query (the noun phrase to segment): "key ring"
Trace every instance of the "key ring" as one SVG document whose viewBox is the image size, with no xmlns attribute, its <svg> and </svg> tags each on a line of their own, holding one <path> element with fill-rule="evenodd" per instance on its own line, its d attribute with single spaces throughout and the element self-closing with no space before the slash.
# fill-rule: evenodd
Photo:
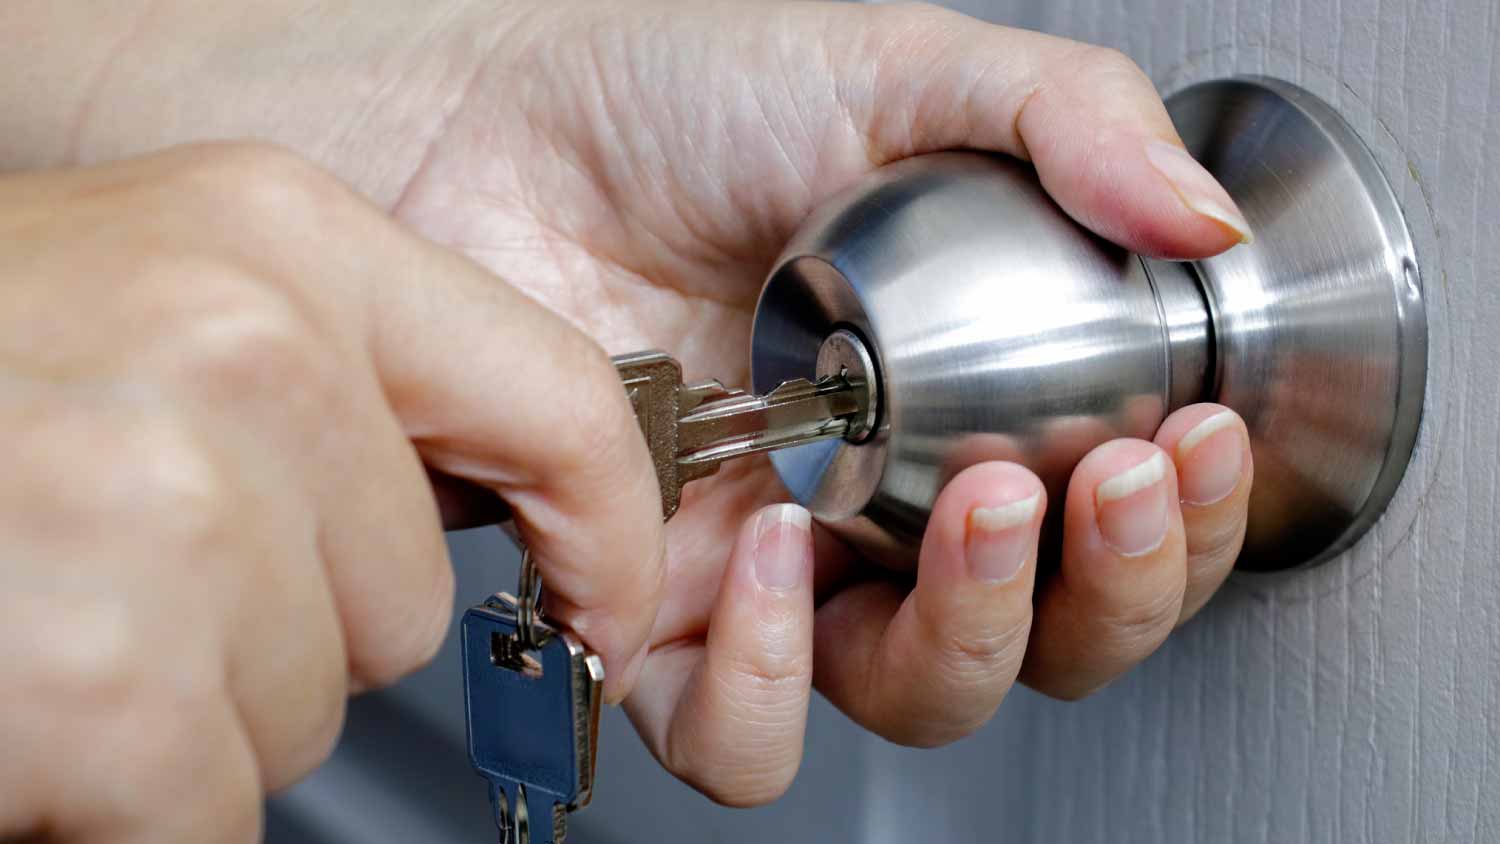
<svg viewBox="0 0 1500 844">
<path fill-rule="evenodd" d="M 542 585 L 542 580 L 529 547 L 523 547 L 516 601 L 516 613 L 517 635 L 523 647 L 530 649 L 538 649 L 546 642 L 545 637 L 540 635 L 537 625 L 541 615 L 540 605 Z"/>
</svg>

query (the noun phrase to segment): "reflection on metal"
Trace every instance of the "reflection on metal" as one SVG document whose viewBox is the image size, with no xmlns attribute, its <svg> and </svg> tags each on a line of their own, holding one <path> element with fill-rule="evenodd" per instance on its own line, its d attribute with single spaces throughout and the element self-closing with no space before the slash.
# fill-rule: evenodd
<svg viewBox="0 0 1500 844">
<path fill-rule="evenodd" d="M 1399 207 L 1370 153 L 1333 110 L 1303 90 L 1275 80 L 1252 78 L 1205 83 L 1172 96 L 1167 105 L 1190 150 L 1225 185 L 1251 223 L 1256 242 L 1190 265 L 1144 260 L 1089 235 L 1052 204 L 1026 165 L 965 152 L 923 156 L 886 166 L 815 213 L 789 245 L 762 292 L 753 330 L 752 370 L 756 390 L 829 367 L 828 339 L 840 330 L 837 359 L 860 359 L 879 396 L 874 431 L 861 441 L 831 440 L 771 455 L 790 492 L 837 533 L 890 565 L 910 565 L 936 493 L 957 471 L 986 459 L 1017 460 L 1036 470 L 1058 502 L 1072 468 L 1092 447 L 1117 436 L 1150 437 L 1169 411 L 1199 400 L 1219 401 L 1237 410 L 1249 425 L 1256 468 L 1250 527 L 1240 567 L 1265 570 L 1320 563 L 1352 544 L 1375 521 L 1398 485 L 1416 439 L 1426 374 L 1426 327 L 1417 262 Z"/>
</svg>

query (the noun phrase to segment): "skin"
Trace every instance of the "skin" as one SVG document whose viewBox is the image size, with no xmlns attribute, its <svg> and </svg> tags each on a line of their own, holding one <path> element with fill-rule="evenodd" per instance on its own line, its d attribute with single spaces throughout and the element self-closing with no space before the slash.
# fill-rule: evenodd
<svg viewBox="0 0 1500 844">
<path fill-rule="evenodd" d="M 745 384 L 748 326 L 761 279 L 785 239 L 819 202 L 886 161 L 959 146 L 1028 158 L 1057 202 L 1083 225 L 1138 252 L 1176 258 L 1216 254 L 1240 241 L 1227 196 L 1168 179 L 1146 150 L 1178 140 L 1148 79 L 1120 54 L 918 6 L 394 3 L 352 17 L 342 4 L 281 0 L 234 9 L 175 0 L 94 5 L 21 0 L 0 8 L 0 31 L 24 33 L 0 77 L 0 109 L 17 126 L 0 147 L 0 198 L 0 430 L 13 445 L 0 460 L 0 547 L 9 564 L 0 596 L 0 840 L 239 841 L 258 837 L 260 796 L 309 772 L 333 746 L 348 691 L 390 683 L 431 656 L 451 615 L 451 577 L 424 465 L 493 489 L 509 503 L 546 576 L 551 613 L 573 626 L 606 661 L 608 699 L 622 701 L 646 744 L 667 768 L 723 804 L 752 805 L 776 798 L 796 774 L 812 687 L 870 730 L 907 745 L 942 745 L 982 726 L 1017 678 L 1050 695 L 1075 699 L 1130 669 L 1208 600 L 1238 555 L 1253 472 L 1243 423 L 1214 405 L 1175 412 L 1152 440 L 1101 445 L 1076 468 L 1064 501 L 1064 539 L 1057 571 L 1038 581 L 1036 539 L 1047 501 L 1033 473 L 998 459 L 958 472 L 938 499 L 912 580 L 870 566 L 778 502 L 784 494 L 764 461 L 743 461 L 689 487 L 680 513 L 663 532 L 650 465 L 605 352 L 667 348 L 696 376 Z M 982 517 L 1036 496 L 1036 508 L 1012 530 L 1021 561 L 1002 578 L 976 576 Z M 1147 464 L 1162 468 L 1158 484 L 1114 502 L 1111 479 Z M 1138 554 L 1109 536 L 1139 537 L 1153 501 L 1161 538 Z M 86 764 L 88 748 L 106 748 L 129 768 Z M 183 142 L 228 137 L 279 143 L 178 147 Z"/>
</svg>

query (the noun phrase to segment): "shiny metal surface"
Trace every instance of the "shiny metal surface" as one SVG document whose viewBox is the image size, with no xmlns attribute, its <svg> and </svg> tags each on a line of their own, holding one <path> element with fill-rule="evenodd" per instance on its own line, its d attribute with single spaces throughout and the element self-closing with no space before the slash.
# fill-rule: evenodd
<svg viewBox="0 0 1500 844">
<path fill-rule="evenodd" d="M 789 379 L 758 395 L 727 387 L 717 380 L 684 385 L 679 361 L 662 351 L 650 350 L 615 356 L 613 360 L 652 458 L 660 491 L 663 517 L 669 521 L 680 505 L 682 488 L 687 482 L 714 474 L 725 460 L 828 438 L 862 439 L 875 415 L 874 384 L 865 374 L 870 371 L 867 358 L 860 359 L 858 353 L 835 332 L 827 339 L 829 361 L 847 353 L 851 379 L 837 371 L 814 382 L 802 377 Z"/>
<path fill-rule="evenodd" d="M 1352 544 L 1377 520 L 1402 478 L 1418 433 L 1426 375 L 1426 320 L 1417 260 L 1400 207 L 1376 162 L 1352 129 L 1320 99 L 1290 84 L 1266 78 L 1214 81 L 1189 88 L 1170 98 L 1168 109 L 1188 148 L 1225 186 L 1251 223 L 1256 243 L 1195 264 L 1213 311 L 1218 344 L 1217 400 L 1239 411 L 1249 426 L 1256 473 L 1248 532 L 1239 567 L 1270 570 L 1324 561 Z"/>
<path fill-rule="evenodd" d="M 1073 467 L 1090 448 L 1114 436 L 1150 436 L 1169 408 L 1168 350 L 1158 302 L 1144 268 L 1135 257 L 1084 232 L 1048 200 L 1029 168 L 1012 160 L 948 152 L 889 165 L 815 214 L 792 242 L 763 291 L 753 330 L 753 381 L 758 391 L 814 370 L 825 336 L 846 326 L 865 339 L 880 378 L 879 428 L 861 445 L 837 439 L 777 453 L 771 458 L 790 490 L 824 522 L 884 562 L 908 565 L 938 489 L 959 470 L 985 459 L 1016 459 L 1036 469 L 1056 499 Z"/>
<path fill-rule="evenodd" d="M 843 439 L 852 428 L 852 420 L 864 418 L 868 404 L 864 397 L 864 385 L 856 386 L 838 374 L 812 381 L 805 378 L 786 380 L 762 395 L 726 390 L 689 409 L 678 419 L 679 447 L 677 458 L 680 476 L 688 480 L 713 474 L 724 461 L 824 439 Z"/>
<path fill-rule="evenodd" d="M 788 247 L 762 292 L 753 330 L 752 375 L 756 391 L 816 371 L 825 337 L 844 328 L 863 338 L 878 377 L 878 430 L 864 442 L 828 441 L 774 454 L 771 458 L 790 492 L 833 530 L 888 565 L 910 565 L 936 493 L 959 470 L 986 459 L 1016 459 L 1037 471 L 1057 501 L 1076 462 L 1094 446 L 1117 436 L 1150 437 L 1169 411 L 1197 400 L 1218 399 L 1244 414 L 1251 431 L 1258 476 L 1243 567 L 1280 568 L 1324 560 L 1353 541 L 1374 521 L 1398 483 L 1414 442 L 1425 376 L 1425 327 L 1416 264 L 1398 207 L 1368 152 L 1334 113 L 1297 88 L 1266 80 L 1232 80 L 1191 87 L 1168 104 L 1191 149 L 1222 181 L 1251 221 L 1257 242 L 1193 266 L 1142 260 L 1090 235 L 1065 216 L 1042 191 L 1029 167 L 1007 159 L 962 152 L 929 155 L 885 167 L 814 213 Z"/>
</svg>

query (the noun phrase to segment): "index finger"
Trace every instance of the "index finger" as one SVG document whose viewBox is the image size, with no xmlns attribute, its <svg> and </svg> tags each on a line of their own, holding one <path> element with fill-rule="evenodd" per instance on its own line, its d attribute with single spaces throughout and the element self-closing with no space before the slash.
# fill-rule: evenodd
<svg viewBox="0 0 1500 844">
<path fill-rule="evenodd" d="M 382 340 L 374 350 L 392 405 L 429 467 L 494 490 L 511 506 L 519 531 L 534 553 L 546 582 L 550 613 L 566 622 L 605 660 L 607 699 L 620 700 L 628 692 L 656 612 L 664 570 L 664 534 L 658 480 L 617 371 L 601 348 L 563 319 L 465 259 L 432 247 L 413 260 L 432 266 L 416 278 L 446 278 L 444 285 L 428 284 L 378 310 Z"/>
</svg>

